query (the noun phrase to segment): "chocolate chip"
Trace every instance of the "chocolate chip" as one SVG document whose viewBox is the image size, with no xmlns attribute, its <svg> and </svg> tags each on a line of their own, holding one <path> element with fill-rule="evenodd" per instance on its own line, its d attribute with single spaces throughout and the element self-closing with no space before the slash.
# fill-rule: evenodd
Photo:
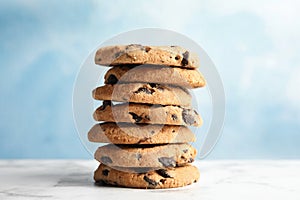
<svg viewBox="0 0 300 200">
<path fill-rule="evenodd" d="M 145 46 L 145 52 L 149 53 L 148 52 L 152 49 L 148 46 Z"/>
<path fill-rule="evenodd" d="M 187 51 L 181 55 L 183 55 L 182 61 L 181 62 L 182 66 L 186 66 L 188 63 L 189 52 Z"/>
<path fill-rule="evenodd" d="M 188 149 L 184 149 L 183 152 L 186 153 L 188 152 Z"/>
<path fill-rule="evenodd" d="M 100 106 L 100 110 L 104 110 L 107 106 L 111 106 L 111 101 L 109 100 L 105 100 L 102 102 L 102 106 Z"/>
<path fill-rule="evenodd" d="M 144 176 L 143 179 L 150 185 L 157 186 L 158 183 L 154 180 L 150 179 L 148 176 Z"/>
<path fill-rule="evenodd" d="M 132 115 L 132 117 L 135 121 L 136 123 L 140 122 L 143 118 L 132 112 L 129 112 L 130 115 Z"/>
<path fill-rule="evenodd" d="M 195 159 L 191 158 L 188 160 L 188 163 L 192 163 L 194 160 Z"/>
<path fill-rule="evenodd" d="M 178 54 L 175 58 L 175 60 L 179 60 L 180 58 L 180 56 Z"/>
<path fill-rule="evenodd" d="M 151 134 L 154 134 L 156 132 L 153 130 L 152 129 Z"/>
<path fill-rule="evenodd" d="M 106 82 L 108 84 L 116 84 L 118 81 L 117 77 L 115 75 L 111 74 L 111 76 L 110 74 Z"/>
<path fill-rule="evenodd" d="M 138 161 L 142 158 L 142 155 L 138 153 L 136 156 Z"/>
<path fill-rule="evenodd" d="M 172 120 L 177 120 L 178 118 L 176 114 L 172 114 L 171 118 L 172 116 Z"/>
<path fill-rule="evenodd" d="M 160 181 L 163 185 L 166 181 L 166 179 L 160 179 Z"/>
<path fill-rule="evenodd" d="M 149 83 L 149 84 L 152 88 L 156 88 L 158 84 L 153 83 Z"/>
<path fill-rule="evenodd" d="M 175 167 L 176 165 L 176 161 L 172 158 L 174 157 L 160 157 L 159 159 L 158 157 L 158 161 L 165 167 Z"/>
<path fill-rule="evenodd" d="M 110 171 L 107 169 L 106 169 L 102 171 L 102 175 L 107 176 L 108 176 L 108 175 Z"/>
<path fill-rule="evenodd" d="M 184 109 L 182 113 L 182 117 L 184 121 L 187 125 L 191 125 L 195 123 L 195 119 L 190 113 L 189 115 L 189 110 L 185 109 Z"/>
<path fill-rule="evenodd" d="M 153 88 L 157 88 L 159 90 L 163 91 L 164 89 L 160 84 L 150 83 L 148 84 Z"/>
<path fill-rule="evenodd" d="M 177 47 L 173 45 L 169 46 L 173 48 L 175 47 Z"/>
<path fill-rule="evenodd" d="M 153 90 L 151 90 L 147 88 L 141 87 L 143 88 L 140 88 L 136 91 L 133 93 L 139 93 L 143 92 L 147 94 L 151 94 L 155 91 Z"/>
<path fill-rule="evenodd" d="M 102 156 L 100 159 L 101 162 L 105 164 L 109 164 L 113 163 L 110 157 L 106 156 Z"/>
<path fill-rule="evenodd" d="M 173 177 L 169 175 L 165 169 L 160 169 L 155 171 L 161 176 L 165 178 L 171 178 Z"/>
<path fill-rule="evenodd" d="M 150 121 L 150 117 L 147 115 L 146 114 L 144 118 L 149 121 Z"/>
<path fill-rule="evenodd" d="M 141 139 L 137 142 L 138 144 L 146 142 L 149 138 L 145 137 Z"/>
</svg>

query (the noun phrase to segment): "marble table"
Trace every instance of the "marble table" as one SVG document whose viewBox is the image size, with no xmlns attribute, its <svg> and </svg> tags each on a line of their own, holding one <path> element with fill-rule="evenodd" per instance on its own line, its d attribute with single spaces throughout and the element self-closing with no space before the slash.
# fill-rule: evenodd
<svg viewBox="0 0 300 200">
<path fill-rule="evenodd" d="M 13 200 L 18 199 L 25 200 L 37 199 L 41 200 L 70 199 L 74 200 L 95 199 L 109 199 L 116 200 L 121 199 L 140 200 L 169 199 L 167 200 L 182 199 L 186 199 L 191 200 L 195 199 L 206 200 L 228 199 L 233 200 L 237 199 L 242 200 L 300 200 L 300 160 L 280 160 L 274 161 L 256 160 L 232 161 L 228 160 L 216 161 L 196 161 L 196 164 L 199 168 L 201 172 L 201 177 L 198 183 L 182 188 L 158 190 L 149 190 L 120 188 L 99 186 L 94 185 L 92 174 L 98 163 L 93 160 L 0 160 L 0 200 Z"/>
</svg>

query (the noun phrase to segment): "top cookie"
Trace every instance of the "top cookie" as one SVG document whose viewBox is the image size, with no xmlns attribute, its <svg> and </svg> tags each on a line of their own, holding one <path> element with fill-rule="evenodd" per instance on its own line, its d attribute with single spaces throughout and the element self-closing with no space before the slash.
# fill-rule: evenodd
<svg viewBox="0 0 300 200">
<path fill-rule="evenodd" d="M 145 64 L 151 64 L 167 66 L 172 66 L 186 68 L 195 68 L 199 67 L 199 60 L 196 54 L 192 53 L 181 47 L 177 46 L 145 46 L 138 44 L 132 44 L 128 45 L 124 45 L 108 46 L 100 48 L 96 53 L 95 58 L 95 63 L 99 65 L 110 66 L 125 64 L 138 64 L 136 65 Z"/>
</svg>

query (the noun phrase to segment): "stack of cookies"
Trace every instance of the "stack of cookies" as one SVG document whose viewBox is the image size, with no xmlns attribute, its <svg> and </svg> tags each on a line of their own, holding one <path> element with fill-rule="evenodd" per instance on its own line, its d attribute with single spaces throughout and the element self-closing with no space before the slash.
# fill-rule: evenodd
<svg viewBox="0 0 300 200">
<path fill-rule="evenodd" d="M 95 56 L 95 64 L 111 67 L 105 74 L 105 85 L 93 90 L 93 99 L 104 101 L 101 106 L 96 109 L 93 116 L 95 120 L 103 122 L 93 126 L 88 134 L 89 141 L 99 143 L 109 143 L 98 148 L 94 155 L 96 160 L 101 163 L 94 174 L 95 181 L 111 185 L 139 188 L 169 188 L 185 186 L 197 181 L 199 177 L 199 170 L 191 164 L 194 160 L 196 155 L 196 150 L 188 143 L 195 142 L 195 136 L 187 126 L 201 126 L 202 120 L 199 115 L 191 106 L 192 98 L 188 89 L 201 87 L 205 86 L 205 80 L 200 72 L 196 69 L 199 65 L 198 57 L 183 48 L 176 46 L 145 46 L 133 44 L 131 45 L 108 46 L 99 49 Z"/>
</svg>

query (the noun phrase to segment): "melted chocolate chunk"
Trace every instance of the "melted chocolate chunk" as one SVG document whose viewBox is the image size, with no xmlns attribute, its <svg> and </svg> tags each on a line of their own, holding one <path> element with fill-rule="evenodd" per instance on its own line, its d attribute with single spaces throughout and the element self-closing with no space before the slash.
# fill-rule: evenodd
<svg viewBox="0 0 300 200">
<path fill-rule="evenodd" d="M 110 157 L 106 156 L 102 156 L 100 159 L 101 162 L 105 164 L 109 164 L 113 163 Z"/>
<path fill-rule="evenodd" d="M 156 88 L 162 91 L 165 89 L 159 84 L 151 83 L 148 84 L 153 88 Z"/>
<path fill-rule="evenodd" d="M 148 52 L 152 49 L 148 46 L 145 46 L 145 52 L 149 53 Z"/>
<path fill-rule="evenodd" d="M 139 160 L 142 158 L 142 155 L 138 153 L 136 156 L 138 161 Z"/>
<path fill-rule="evenodd" d="M 188 63 L 189 52 L 187 50 L 184 54 L 183 52 L 183 57 L 181 62 L 182 66 L 186 66 Z"/>
<path fill-rule="evenodd" d="M 154 180 L 150 179 L 149 177 L 145 175 L 143 179 L 150 185 L 157 186 L 158 183 Z"/>
<path fill-rule="evenodd" d="M 108 176 L 108 175 L 110 171 L 107 169 L 106 169 L 102 171 L 102 175 L 107 176 Z"/>
<path fill-rule="evenodd" d="M 189 110 L 185 109 L 184 109 L 182 113 L 182 117 L 184 121 L 187 125 L 191 125 L 195 123 L 195 119 L 190 113 L 189 115 Z"/>
<path fill-rule="evenodd" d="M 108 78 L 106 82 L 108 84 L 112 84 L 112 85 L 117 83 L 118 81 L 117 77 L 115 75 L 111 74 Z"/>
<path fill-rule="evenodd" d="M 141 139 L 137 142 L 139 144 L 147 141 L 149 138 L 145 137 Z"/>
<path fill-rule="evenodd" d="M 172 114 L 171 118 L 172 116 L 172 120 L 177 120 L 178 118 L 176 114 Z"/>
<path fill-rule="evenodd" d="M 175 167 L 176 165 L 176 161 L 172 158 L 174 157 L 160 157 L 159 159 L 158 157 L 158 161 L 165 167 Z"/>
<path fill-rule="evenodd" d="M 169 175 L 165 169 L 160 169 L 155 171 L 161 176 L 165 178 L 171 178 L 173 177 Z"/>
<path fill-rule="evenodd" d="M 135 92 L 133 93 L 139 93 L 143 92 L 147 94 L 151 94 L 155 91 L 153 90 L 151 90 L 147 88 L 142 88 L 144 87 L 140 88 Z"/>
<path fill-rule="evenodd" d="M 140 116 L 139 116 L 136 114 L 132 112 L 129 112 L 130 115 L 132 115 L 132 117 L 135 121 L 136 123 L 140 122 L 143 118 Z"/>
<path fill-rule="evenodd" d="M 163 185 L 166 181 L 166 179 L 160 179 L 160 181 Z"/>
<path fill-rule="evenodd" d="M 156 88 L 158 84 L 154 83 L 149 83 L 149 84 L 152 88 Z"/>
<path fill-rule="evenodd" d="M 111 106 L 111 101 L 109 100 L 104 100 L 101 107 L 100 106 L 100 110 L 104 110 L 107 106 Z"/>
</svg>

